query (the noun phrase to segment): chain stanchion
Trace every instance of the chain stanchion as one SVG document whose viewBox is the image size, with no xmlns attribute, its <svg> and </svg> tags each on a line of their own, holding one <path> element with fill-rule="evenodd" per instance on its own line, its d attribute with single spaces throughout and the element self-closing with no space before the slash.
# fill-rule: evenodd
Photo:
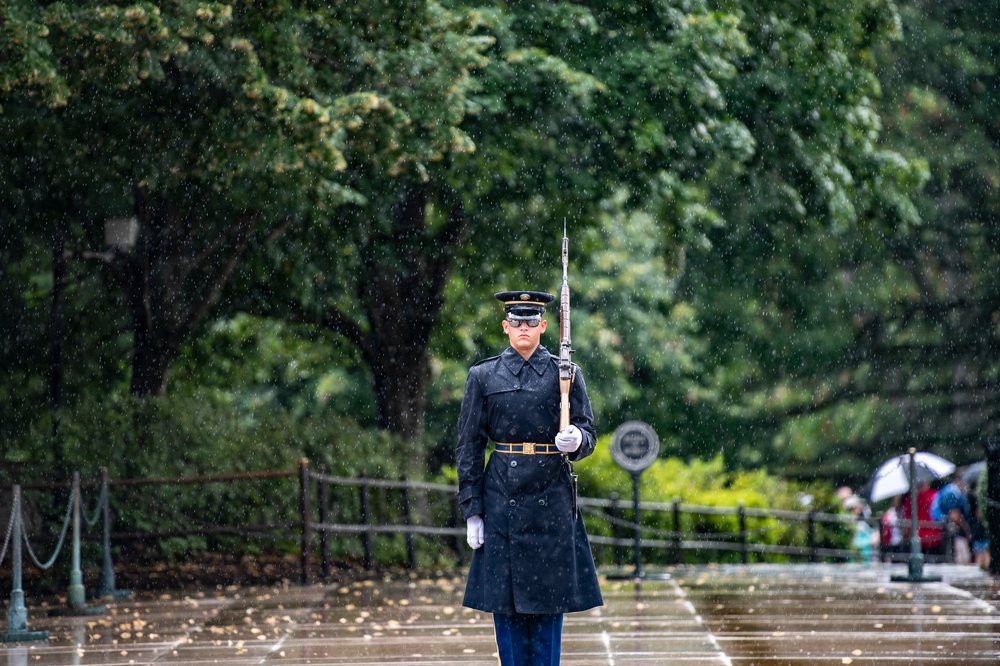
<svg viewBox="0 0 1000 666">
<path fill-rule="evenodd" d="M 70 615 L 94 615 L 103 614 L 106 610 L 104 606 L 85 606 L 86 595 L 82 577 L 80 550 L 81 509 L 80 474 L 76 470 L 73 474 L 72 489 L 72 534 L 70 580 L 67 597 L 67 608 L 53 611 L 53 614 Z"/>
<path fill-rule="evenodd" d="M 12 568 L 12 589 L 8 614 L 8 631 L 0 636 L 0 642 L 24 642 L 49 640 L 49 631 L 29 631 L 27 625 L 27 610 L 24 604 L 24 593 L 22 587 L 22 567 L 21 544 L 22 540 L 21 491 L 20 485 L 13 485 L 13 493 L 12 512 L 15 516 L 12 523 L 11 544 Z"/>
<path fill-rule="evenodd" d="M 923 573 L 924 555 L 922 551 L 918 524 L 919 520 L 916 463 L 915 458 L 917 449 L 910 447 L 909 452 L 909 483 L 911 523 L 910 553 L 908 563 L 908 572 L 907 576 L 897 575 L 891 576 L 890 580 L 894 582 L 935 582 L 943 580 L 941 576 L 928 576 Z"/>
<path fill-rule="evenodd" d="M 102 531 L 102 559 L 101 578 L 97 596 L 101 598 L 121 598 L 131 596 L 132 591 L 127 589 L 116 589 L 114 570 L 111 555 L 110 529 L 111 525 L 109 481 L 108 469 L 101 467 L 101 477 L 100 510 L 103 518 Z"/>
</svg>

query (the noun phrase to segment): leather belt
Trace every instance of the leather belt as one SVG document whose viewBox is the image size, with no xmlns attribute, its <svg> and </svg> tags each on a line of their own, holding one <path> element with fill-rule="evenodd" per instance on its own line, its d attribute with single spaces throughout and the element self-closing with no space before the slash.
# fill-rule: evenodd
<svg viewBox="0 0 1000 666">
<path fill-rule="evenodd" d="M 543 443 L 507 443 L 497 442 L 495 445 L 496 451 L 501 453 L 524 454 L 528 455 L 543 454 L 547 455 L 560 453 L 555 444 Z"/>
</svg>

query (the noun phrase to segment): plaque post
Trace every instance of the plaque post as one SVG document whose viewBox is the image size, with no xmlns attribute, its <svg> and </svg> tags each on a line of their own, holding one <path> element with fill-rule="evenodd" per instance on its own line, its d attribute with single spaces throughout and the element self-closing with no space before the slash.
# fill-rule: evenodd
<svg viewBox="0 0 1000 666">
<path fill-rule="evenodd" d="M 624 470 L 630 474 L 633 488 L 633 534 L 634 570 L 630 576 L 624 574 L 608 576 L 610 578 L 645 578 L 642 568 L 641 537 L 640 485 L 640 474 L 657 459 L 660 448 L 659 440 L 654 430 L 647 424 L 637 421 L 628 421 L 615 430 L 610 449 L 613 460 Z"/>
<path fill-rule="evenodd" d="M 631 477 L 633 485 L 633 504 L 634 508 L 633 517 L 634 527 L 633 531 L 634 553 L 634 575 L 637 579 L 642 577 L 641 538 L 640 505 L 640 493 L 639 486 L 640 472 L 632 472 Z"/>
</svg>

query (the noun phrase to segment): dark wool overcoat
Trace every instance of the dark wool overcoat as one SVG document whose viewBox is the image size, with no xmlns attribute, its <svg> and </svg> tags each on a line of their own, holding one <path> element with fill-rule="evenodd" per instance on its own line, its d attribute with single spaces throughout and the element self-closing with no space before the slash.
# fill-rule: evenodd
<svg viewBox="0 0 1000 666">
<path fill-rule="evenodd" d="M 574 454 L 534 455 L 493 452 L 483 468 L 489 442 L 518 443 L 553 443 L 559 427 L 559 404 L 558 359 L 540 345 L 526 362 L 513 347 L 470 368 L 458 425 L 457 459 L 460 501 L 465 517 L 483 515 L 485 527 L 485 544 L 474 550 L 463 605 L 491 613 L 545 614 L 583 611 L 603 604 L 593 557 L 581 514 L 575 510 L 570 464 L 593 453 L 596 441 L 593 414 L 582 374 L 577 368 L 570 395 L 571 422 L 583 433 L 582 445 Z"/>
</svg>

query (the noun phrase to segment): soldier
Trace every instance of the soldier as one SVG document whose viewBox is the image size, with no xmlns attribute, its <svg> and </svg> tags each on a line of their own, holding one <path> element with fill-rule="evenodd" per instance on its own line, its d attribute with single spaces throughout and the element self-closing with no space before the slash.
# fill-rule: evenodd
<svg viewBox="0 0 1000 666">
<path fill-rule="evenodd" d="M 511 344 L 501 355 L 480 361 L 469 370 L 458 425 L 457 459 L 460 501 L 467 524 L 467 541 L 474 550 L 463 605 L 493 614 L 500 661 L 505 666 L 546 666 L 559 664 L 563 613 L 587 610 L 603 604 L 589 540 L 576 504 L 576 491 L 570 463 L 592 454 L 596 441 L 593 414 L 582 375 L 576 367 L 570 393 L 570 426 L 559 432 L 560 404 L 558 359 L 539 344 L 546 327 L 545 306 L 556 298 L 551 294 L 533 291 L 496 293 L 495 297 L 504 303 L 503 329 Z M 483 469 L 488 446 L 492 441 L 494 451 Z"/>
</svg>

